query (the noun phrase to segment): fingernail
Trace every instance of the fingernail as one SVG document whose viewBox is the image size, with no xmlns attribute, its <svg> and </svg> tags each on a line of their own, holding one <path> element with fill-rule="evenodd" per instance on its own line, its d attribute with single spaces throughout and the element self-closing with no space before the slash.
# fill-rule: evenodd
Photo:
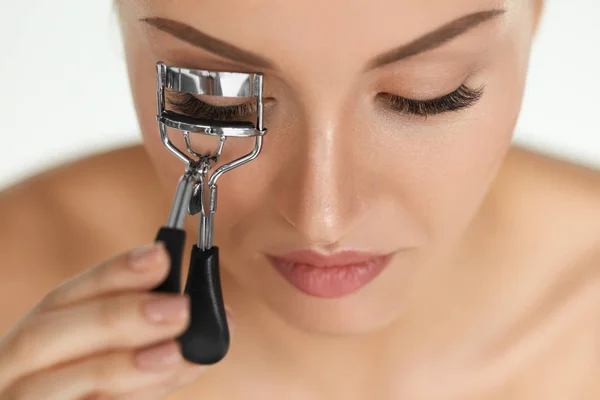
<svg viewBox="0 0 600 400">
<path fill-rule="evenodd" d="M 174 342 L 169 342 L 141 350 L 135 355 L 136 365 L 139 368 L 145 370 L 156 370 L 175 365 L 181 362 L 182 360 L 181 354 L 178 345 Z"/>
<path fill-rule="evenodd" d="M 161 242 L 155 242 L 157 243 L 150 244 L 137 248 L 130 252 L 129 256 L 128 263 L 131 268 L 135 270 L 143 270 L 153 265 L 155 265 L 164 261 L 163 254 L 163 246 Z"/>
<path fill-rule="evenodd" d="M 189 303 L 189 297 L 182 295 L 169 296 L 161 295 L 160 297 L 154 298 L 145 304 L 144 309 L 144 313 L 150 322 L 157 323 L 181 320 L 188 317 Z"/>
</svg>

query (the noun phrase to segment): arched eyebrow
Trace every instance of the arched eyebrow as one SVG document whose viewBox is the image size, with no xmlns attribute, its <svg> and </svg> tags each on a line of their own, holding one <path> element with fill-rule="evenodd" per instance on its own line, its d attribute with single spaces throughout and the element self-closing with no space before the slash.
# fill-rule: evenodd
<svg viewBox="0 0 600 400">
<path fill-rule="evenodd" d="M 506 12 L 504 9 L 495 9 L 473 13 L 463 16 L 448 23 L 408 43 L 377 56 L 370 60 L 366 65 L 365 70 L 369 70 L 381 67 L 438 47 L 463 34 L 484 22 L 494 18 Z M 232 44 L 211 36 L 189 25 L 170 19 L 159 17 L 147 17 L 140 20 L 183 41 L 217 55 L 254 68 L 276 70 L 275 63 L 263 56 L 238 47 Z"/>
<path fill-rule="evenodd" d="M 505 13 L 505 9 L 496 9 L 469 14 L 459 18 L 448 23 L 406 44 L 377 56 L 368 63 L 365 70 L 375 69 L 401 60 L 438 47 L 463 34 L 486 21 Z"/>
</svg>

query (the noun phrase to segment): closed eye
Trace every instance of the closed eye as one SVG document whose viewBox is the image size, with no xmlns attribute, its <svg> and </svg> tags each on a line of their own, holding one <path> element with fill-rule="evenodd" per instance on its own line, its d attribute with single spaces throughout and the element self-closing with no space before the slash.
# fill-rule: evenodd
<svg viewBox="0 0 600 400">
<path fill-rule="evenodd" d="M 483 86 L 474 89 L 470 88 L 463 83 L 458 89 L 444 96 L 435 99 L 425 100 L 418 100 L 410 99 L 387 93 L 382 93 L 378 95 L 378 99 L 383 102 L 393 111 L 401 113 L 427 117 L 427 116 L 462 110 L 474 105 L 482 97 L 484 90 Z"/>
<path fill-rule="evenodd" d="M 432 115 L 459 111 L 472 106 L 483 96 L 484 86 L 472 89 L 463 83 L 458 89 L 448 94 L 435 99 L 425 100 L 410 99 L 388 93 L 382 93 L 378 95 L 378 100 L 385 103 L 388 108 L 395 112 L 426 117 Z M 229 106 L 215 106 L 207 103 L 188 93 L 176 92 L 170 92 L 166 97 L 168 104 L 175 110 L 192 117 L 226 121 L 245 120 L 257 113 L 257 105 L 255 101 Z"/>
</svg>

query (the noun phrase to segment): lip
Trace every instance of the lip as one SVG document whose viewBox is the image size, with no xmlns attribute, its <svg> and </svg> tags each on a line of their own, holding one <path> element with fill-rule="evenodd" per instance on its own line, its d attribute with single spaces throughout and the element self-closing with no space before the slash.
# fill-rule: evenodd
<svg viewBox="0 0 600 400">
<path fill-rule="evenodd" d="M 288 281 L 299 290 L 311 296 L 327 298 L 334 298 L 344 296 L 359 290 L 373 280 L 389 263 L 396 253 L 381 254 L 351 251 L 347 251 L 326 255 L 310 250 L 303 250 L 281 255 L 266 255 L 270 262 L 282 275 Z"/>
</svg>

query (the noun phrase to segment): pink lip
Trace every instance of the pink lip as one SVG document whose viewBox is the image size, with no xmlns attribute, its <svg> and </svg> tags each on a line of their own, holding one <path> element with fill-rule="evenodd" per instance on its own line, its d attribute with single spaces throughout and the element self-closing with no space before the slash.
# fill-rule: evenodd
<svg viewBox="0 0 600 400">
<path fill-rule="evenodd" d="M 340 297 L 356 291 L 374 279 L 389 263 L 394 254 L 379 254 L 349 251 L 342 252 L 331 255 L 325 255 L 312 251 L 298 251 L 287 254 L 267 257 L 273 265 L 290 283 L 303 292 L 312 296 L 330 298 Z"/>
</svg>

